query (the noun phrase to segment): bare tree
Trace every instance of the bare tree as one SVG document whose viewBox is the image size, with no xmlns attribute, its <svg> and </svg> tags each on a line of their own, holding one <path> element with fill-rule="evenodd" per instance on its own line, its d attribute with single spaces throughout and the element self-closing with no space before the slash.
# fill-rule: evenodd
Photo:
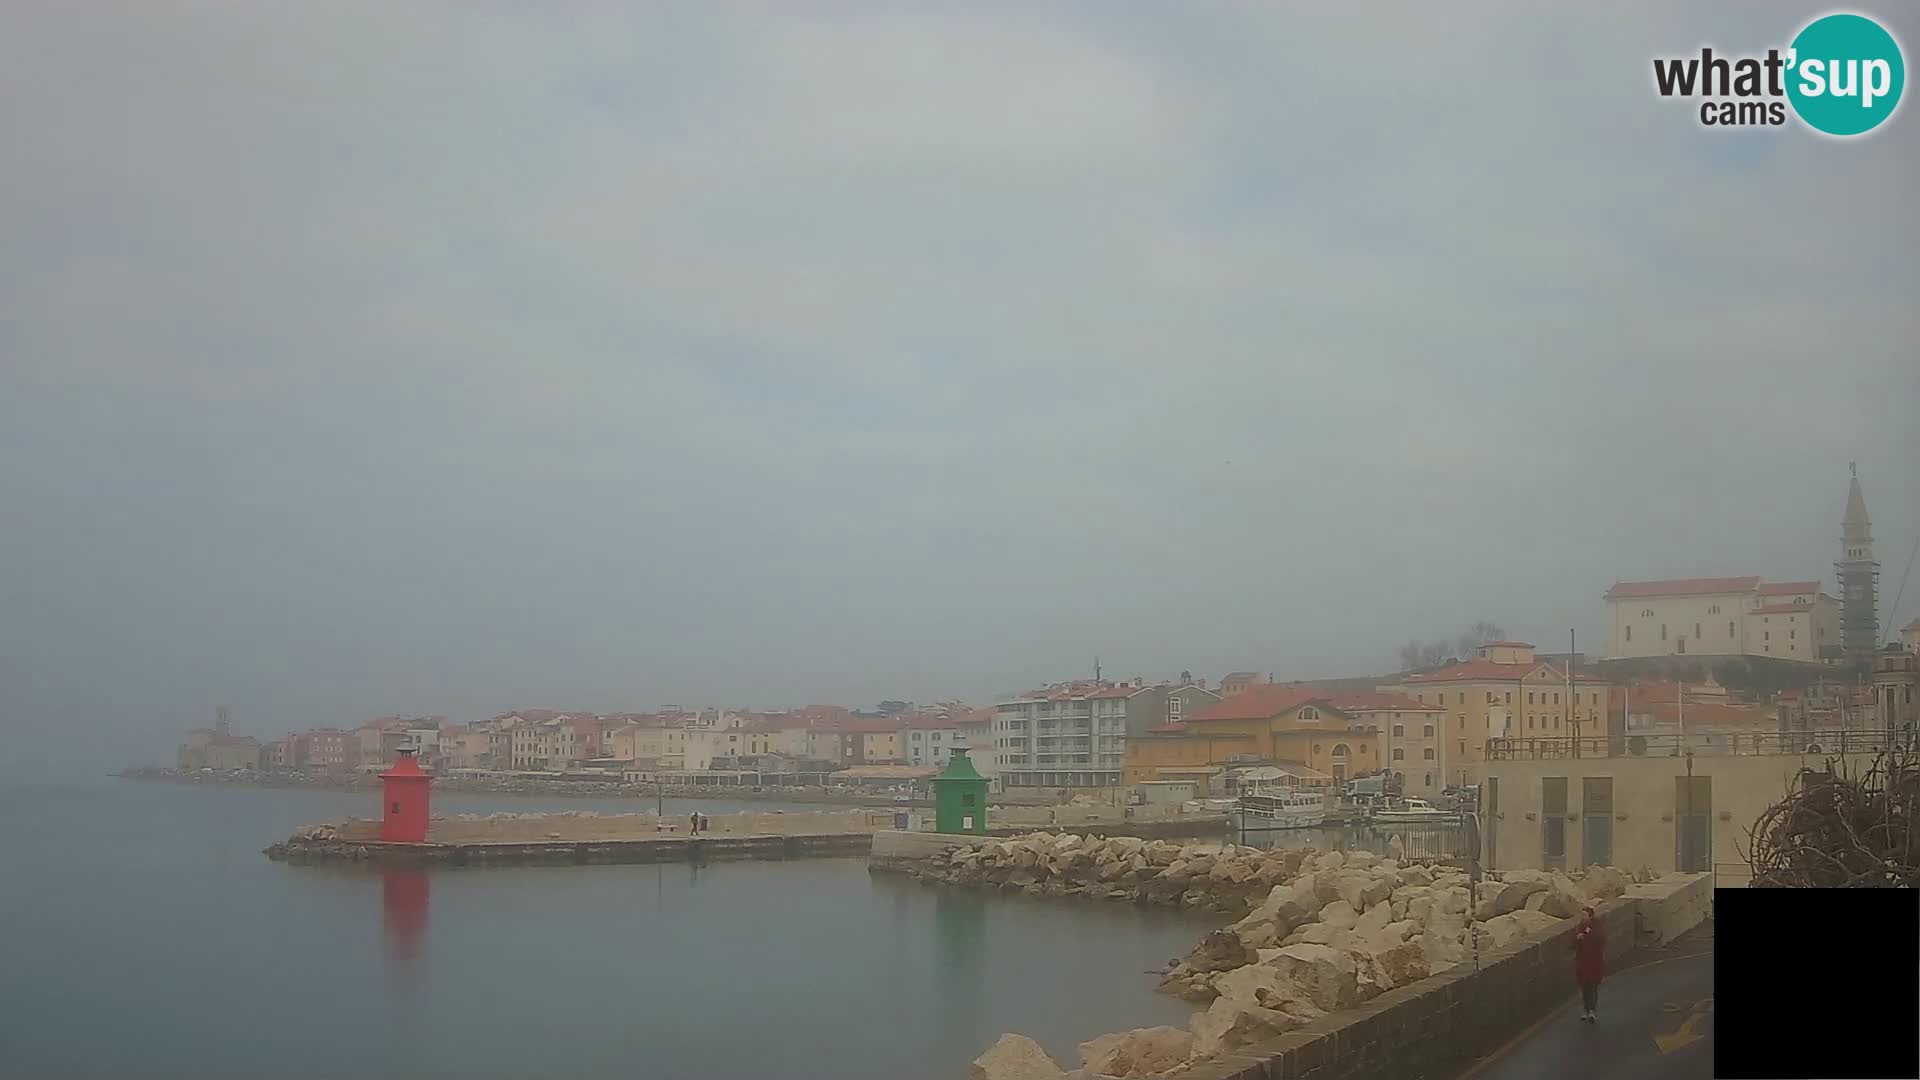
<svg viewBox="0 0 1920 1080">
<path fill-rule="evenodd" d="M 1469 659 L 1483 644 L 1502 639 L 1506 634 L 1498 624 L 1485 620 L 1480 620 L 1451 640 L 1440 640 L 1429 642 L 1412 639 L 1398 649 L 1396 654 L 1404 670 L 1412 671 L 1437 667 L 1451 658 Z"/>
<path fill-rule="evenodd" d="M 1418 639 L 1410 639 L 1406 644 L 1400 647 L 1397 653 L 1401 670 L 1406 671 L 1416 670 L 1423 666 L 1424 653 L 1425 647 Z"/>
</svg>

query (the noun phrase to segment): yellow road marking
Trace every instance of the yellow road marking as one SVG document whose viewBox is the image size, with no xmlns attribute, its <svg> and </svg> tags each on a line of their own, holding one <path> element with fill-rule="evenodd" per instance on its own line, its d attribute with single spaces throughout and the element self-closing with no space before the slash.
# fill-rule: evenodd
<svg viewBox="0 0 1920 1080">
<path fill-rule="evenodd" d="M 1710 1017 L 1713 998 L 1707 997 L 1693 1004 L 1687 1017 L 1672 1035 L 1654 1034 L 1653 1040 L 1657 1048 L 1664 1056 L 1704 1038 L 1704 1034 L 1700 1029 Z M 1668 1005 L 1667 1011 L 1678 1011 L 1677 1006 Z"/>
</svg>

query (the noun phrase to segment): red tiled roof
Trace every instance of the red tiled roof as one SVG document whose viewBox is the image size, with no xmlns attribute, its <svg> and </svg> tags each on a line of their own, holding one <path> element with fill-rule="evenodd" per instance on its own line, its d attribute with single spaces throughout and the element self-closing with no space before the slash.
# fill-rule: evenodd
<svg viewBox="0 0 1920 1080">
<path fill-rule="evenodd" d="M 900 719 L 892 717 L 865 717 L 851 716 L 844 719 L 833 719 L 817 721 L 811 726 L 819 730 L 834 731 L 850 734 L 875 734 L 896 733 L 905 725 Z"/>
<path fill-rule="evenodd" d="M 1441 706 L 1422 703 L 1404 695 L 1374 692 L 1357 692 L 1334 697 L 1330 703 L 1334 708 L 1348 713 L 1361 712 L 1398 711 L 1445 712 Z"/>
<path fill-rule="evenodd" d="M 1821 589 L 1821 583 L 1816 581 L 1764 583 L 1758 586 L 1758 592 L 1763 595 L 1794 595 L 1806 593 L 1818 593 Z"/>
<path fill-rule="evenodd" d="M 1755 591 L 1761 580 L 1758 576 L 1740 577 L 1677 579 L 1633 582 L 1617 582 L 1604 596 L 1608 599 L 1644 598 Z"/>
<path fill-rule="evenodd" d="M 930 714 L 919 714 L 904 719 L 901 723 L 901 728 L 921 730 L 950 729 L 961 726 L 962 718 L 950 715 Z"/>
<path fill-rule="evenodd" d="M 1186 718 L 1189 722 L 1266 719 L 1289 711 L 1311 702 L 1329 704 L 1329 694 L 1314 688 L 1275 684 L 1260 684 L 1220 701 L 1209 704 Z"/>
<path fill-rule="evenodd" d="M 1542 662 L 1501 663 L 1485 659 L 1473 659 L 1430 672 L 1406 676 L 1405 682 L 1412 684 L 1465 681 L 1516 681 L 1542 667 L 1552 667 Z"/>
</svg>

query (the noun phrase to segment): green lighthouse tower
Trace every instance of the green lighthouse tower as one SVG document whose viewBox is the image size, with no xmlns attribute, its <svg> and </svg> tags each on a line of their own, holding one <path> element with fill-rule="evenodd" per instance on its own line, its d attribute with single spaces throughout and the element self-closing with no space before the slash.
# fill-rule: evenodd
<svg viewBox="0 0 1920 1080">
<path fill-rule="evenodd" d="M 935 815 L 935 832 L 945 834 L 987 834 L 987 800 L 988 780 L 977 772 L 963 747 L 953 747 L 950 752 L 950 761 L 945 771 L 931 781 L 934 791 Z"/>
</svg>

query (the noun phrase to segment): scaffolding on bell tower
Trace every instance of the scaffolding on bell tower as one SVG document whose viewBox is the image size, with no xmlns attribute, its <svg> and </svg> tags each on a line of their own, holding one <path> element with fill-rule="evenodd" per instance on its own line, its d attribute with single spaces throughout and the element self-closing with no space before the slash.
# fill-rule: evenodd
<svg viewBox="0 0 1920 1080">
<path fill-rule="evenodd" d="M 1850 484 L 1842 526 L 1842 558 L 1834 564 L 1840 593 L 1841 647 L 1847 658 L 1869 657 L 1878 649 L 1877 590 L 1879 565 L 1874 556 L 1870 520 L 1857 474 L 1857 463 L 1850 463 Z"/>
</svg>

